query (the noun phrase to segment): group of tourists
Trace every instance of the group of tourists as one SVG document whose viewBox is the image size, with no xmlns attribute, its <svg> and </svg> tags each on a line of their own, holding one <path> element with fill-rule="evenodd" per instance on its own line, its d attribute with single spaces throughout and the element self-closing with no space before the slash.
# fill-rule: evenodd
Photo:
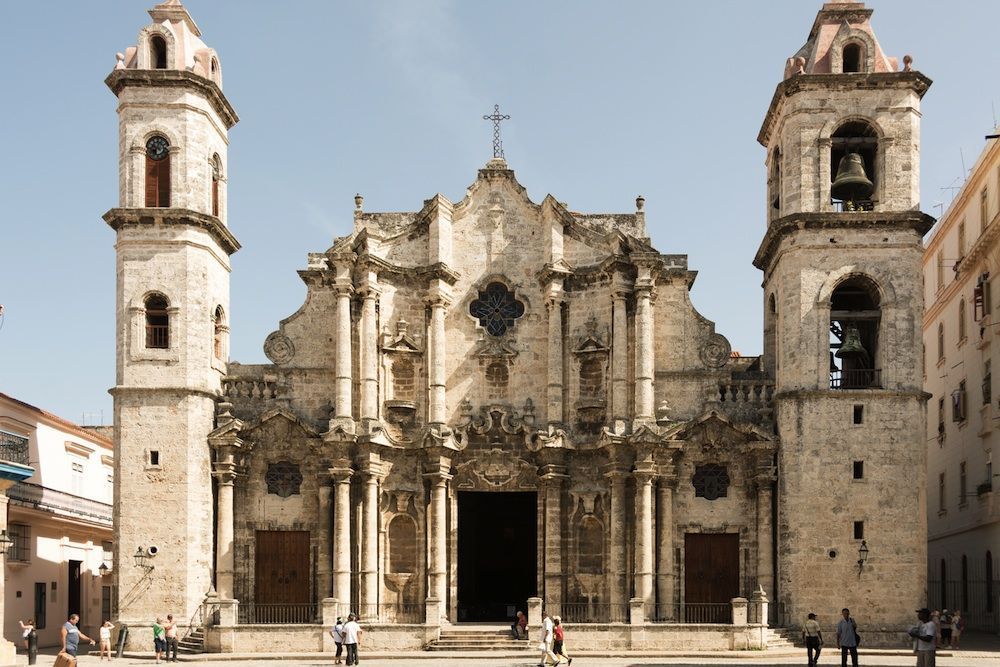
<svg viewBox="0 0 1000 667">
<path fill-rule="evenodd" d="M 564 629 L 559 616 L 551 616 L 543 610 L 542 635 L 539 645 L 541 656 L 538 667 L 546 667 L 546 665 L 557 665 L 562 664 L 571 665 L 573 659 L 566 655 L 564 646 L 565 638 Z"/>
<path fill-rule="evenodd" d="M 334 664 L 342 664 L 342 656 L 346 651 L 346 665 L 357 665 L 359 660 L 358 653 L 358 646 L 363 632 L 358 622 L 359 618 L 356 614 L 350 613 L 345 623 L 342 617 L 338 617 L 334 625 L 329 632 L 335 643 L 336 649 Z"/>
<path fill-rule="evenodd" d="M 152 627 L 153 635 L 154 650 L 156 655 L 156 664 L 160 663 L 162 657 L 166 661 L 170 661 L 177 662 L 178 632 L 177 624 L 174 620 L 172 614 L 167 614 L 165 622 L 158 616 Z"/>
<path fill-rule="evenodd" d="M 913 649 L 917 657 L 917 667 L 935 667 L 936 648 L 946 648 L 957 649 L 965 626 L 965 621 L 959 610 L 950 613 L 947 609 L 940 611 L 932 611 L 927 608 L 917 610 L 918 623 L 909 629 L 908 634 L 913 642 Z M 837 646 L 841 653 L 841 666 L 846 667 L 848 655 L 854 667 L 858 667 L 858 650 L 861 640 L 855 620 L 851 617 L 849 609 L 844 608 L 836 629 L 836 638 Z M 815 613 L 809 613 L 802 627 L 802 633 L 806 646 L 809 667 L 815 667 L 818 663 L 823 644 L 822 632 Z"/>
</svg>

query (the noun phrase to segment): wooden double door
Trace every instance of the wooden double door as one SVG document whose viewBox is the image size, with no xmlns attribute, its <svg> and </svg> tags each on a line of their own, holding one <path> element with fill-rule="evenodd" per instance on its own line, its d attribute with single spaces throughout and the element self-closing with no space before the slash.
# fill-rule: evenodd
<svg viewBox="0 0 1000 667">
<path fill-rule="evenodd" d="M 739 535 L 735 533 L 709 534 L 688 533 L 685 537 L 685 590 L 682 621 L 698 623 L 731 623 L 731 600 L 739 595 Z"/>
<path fill-rule="evenodd" d="M 306 531 L 256 531 L 255 560 L 255 588 L 254 603 L 263 605 L 284 604 L 302 604 L 311 602 L 310 551 L 310 533 Z"/>
</svg>

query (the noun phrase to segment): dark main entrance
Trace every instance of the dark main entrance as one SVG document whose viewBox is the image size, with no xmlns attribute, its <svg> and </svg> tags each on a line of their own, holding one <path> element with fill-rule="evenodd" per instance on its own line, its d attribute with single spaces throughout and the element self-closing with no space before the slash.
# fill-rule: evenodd
<svg viewBox="0 0 1000 667">
<path fill-rule="evenodd" d="M 526 612 L 526 600 L 537 593 L 536 507 L 537 497 L 534 492 L 458 492 L 458 621 L 498 621 L 510 619 L 518 609 Z"/>
</svg>

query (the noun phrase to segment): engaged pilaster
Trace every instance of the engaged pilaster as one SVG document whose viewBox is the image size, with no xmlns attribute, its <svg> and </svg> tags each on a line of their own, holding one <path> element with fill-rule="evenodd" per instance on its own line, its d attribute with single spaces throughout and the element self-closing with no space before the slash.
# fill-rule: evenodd
<svg viewBox="0 0 1000 667">
<path fill-rule="evenodd" d="M 654 363 L 653 330 L 654 325 L 653 306 L 653 296 L 654 280 L 652 263 L 643 262 L 638 264 L 638 275 L 634 289 L 636 305 L 635 325 L 636 329 L 635 342 L 635 416 L 634 425 L 655 423 L 654 396 Z"/>
<path fill-rule="evenodd" d="M 361 318 L 359 337 L 359 364 L 361 384 L 359 417 L 363 424 L 378 419 L 378 350 L 377 345 L 378 335 L 377 306 L 381 291 L 378 286 L 377 275 L 374 271 L 367 271 L 360 288 L 362 295 Z"/>
<path fill-rule="evenodd" d="M 244 443 L 239 436 L 243 423 L 230 414 L 231 405 L 227 402 L 221 402 L 219 406 L 220 413 L 217 420 L 220 424 L 208 437 L 208 443 L 212 452 L 212 475 L 216 481 L 216 515 L 215 588 L 220 600 L 229 601 L 234 599 L 234 575 L 235 569 L 234 546 L 234 486 L 238 471 L 238 458 Z"/>
<path fill-rule="evenodd" d="M 336 275 L 333 288 L 337 296 L 335 325 L 336 331 L 335 395 L 334 404 L 334 413 L 330 426 L 331 431 L 335 428 L 340 428 L 349 433 L 355 432 L 352 407 L 352 362 L 351 299 L 354 292 L 352 278 L 353 254 L 349 257 L 336 257 L 333 263 Z"/>
<path fill-rule="evenodd" d="M 544 504 L 544 594 L 545 605 L 550 609 L 557 609 L 562 603 L 563 596 L 564 570 L 562 559 L 562 539 L 563 517 L 561 498 L 563 482 L 568 478 L 565 466 L 557 465 L 543 465 L 540 473 L 541 494 Z"/>
<path fill-rule="evenodd" d="M 428 305 L 431 311 L 428 334 L 428 422 L 431 427 L 443 428 L 447 422 L 446 409 L 446 353 L 445 320 L 448 308 L 451 304 L 451 295 L 449 286 L 441 279 L 433 279 L 429 287 Z"/>
<path fill-rule="evenodd" d="M 350 487 L 351 478 L 354 473 L 348 461 L 342 460 L 328 470 L 333 483 L 334 508 L 333 545 L 333 586 L 332 597 L 342 602 L 351 603 L 351 552 L 350 548 L 351 526 Z"/>
<path fill-rule="evenodd" d="M 546 306 L 548 317 L 548 373 L 547 396 L 547 420 L 549 424 L 555 426 L 562 425 L 564 418 L 563 410 L 564 406 L 563 329 L 563 310 L 564 306 L 562 281 L 551 281 L 546 300 Z"/>
<path fill-rule="evenodd" d="M 626 545 L 625 541 L 626 513 L 626 501 L 625 497 L 627 473 L 624 468 L 612 467 L 605 472 L 605 477 L 610 481 L 610 510 L 609 581 L 609 598 L 616 614 L 628 603 L 628 599 L 626 583 Z"/>
<path fill-rule="evenodd" d="M 453 478 L 450 473 L 451 459 L 444 457 L 432 457 L 425 465 L 424 477 L 430 483 L 430 503 L 428 520 L 430 537 L 428 565 L 429 581 L 429 597 L 439 601 L 442 617 L 447 609 L 447 496 L 448 482 Z"/>
<path fill-rule="evenodd" d="M 769 599 L 774 599 L 774 553 L 773 549 L 774 529 L 772 509 L 772 495 L 776 474 L 773 466 L 769 460 L 759 467 L 754 481 L 757 493 L 757 549 L 758 553 L 757 568 L 757 583 Z"/>
<path fill-rule="evenodd" d="M 653 556 L 654 552 L 653 533 L 653 496 L 652 491 L 655 468 L 651 461 L 636 462 L 635 473 L 635 498 L 636 508 L 634 582 L 634 597 L 644 600 L 646 614 L 649 615 L 653 601 Z"/>
<path fill-rule="evenodd" d="M 628 376 L 628 336 L 627 303 L 629 288 L 620 274 L 616 274 L 613 279 L 612 295 L 612 409 L 611 413 L 616 432 L 624 431 L 624 425 L 629 416 L 627 374 Z"/>
<path fill-rule="evenodd" d="M 380 578 L 378 552 L 379 520 L 378 513 L 379 487 L 386 474 L 383 465 L 376 455 L 364 462 L 361 469 L 364 486 L 362 499 L 363 511 L 361 565 L 360 580 L 362 597 L 361 602 L 366 608 L 365 618 L 373 618 L 377 615 L 379 586 Z"/>
<path fill-rule="evenodd" d="M 673 507 L 676 478 L 672 473 L 662 473 L 657 481 L 658 499 L 658 517 L 657 521 L 658 543 L 657 584 L 657 600 L 659 615 L 663 620 L 675 620 L 673 603 L 675 599 L 674 556 L 674 530 Z"/>
</svg>

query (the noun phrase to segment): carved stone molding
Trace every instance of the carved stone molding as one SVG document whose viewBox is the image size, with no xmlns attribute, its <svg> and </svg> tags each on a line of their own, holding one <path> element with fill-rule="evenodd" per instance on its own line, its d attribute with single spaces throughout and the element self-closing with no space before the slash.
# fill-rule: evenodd
<svg viewBox="0 0 1000 667">
<path fill-rule="evenodd" d="M 475 458 L 457 465 L 454 484 L 457 489 L 496 490 L 533 490 L 538 488 L 537 467 L 514 454 L 500 449 L 490 449 L 483 452 L 479 452 Z"/>
<path fill-rule="evenodd" d="M 295 348 L 293 342 L 284 334 L 279 331 L 274 331 L 265 339 L 264 346 L 264 354 L 274 363 L 280 365 L 285 364 L 291 361 L 295 353 Z"/>
</svg>

